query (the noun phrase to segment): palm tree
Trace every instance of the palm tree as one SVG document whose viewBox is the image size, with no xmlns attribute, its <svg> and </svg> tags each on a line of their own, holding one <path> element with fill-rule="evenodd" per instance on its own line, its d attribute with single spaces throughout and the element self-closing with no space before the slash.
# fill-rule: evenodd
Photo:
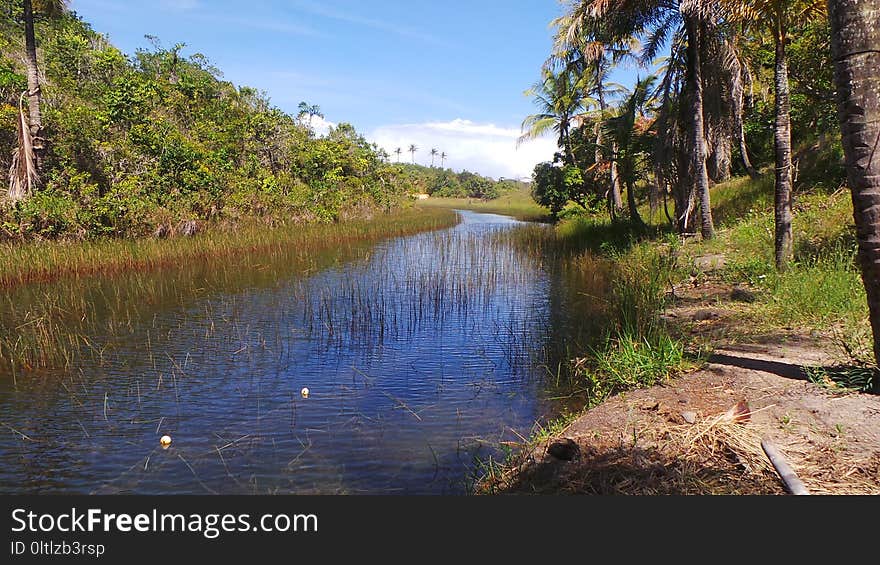
<svg viewBox="0 0 880 565">
<path fill-rule="evenodd" d="M 778 270 L 785 270 L 793 254 L 792 215 L 792 194 L 793 174 L 791 138 L 790 91 L 786 51 L 787 29 L 793 24 L 824 16 L 826 8 L 826 0 L 720 0 L 719 5 L 727 10 L 729 14 L 757 27 L 765 28 L 772 34 L 775 46 L 774 80 L 775 88 L 775 124 L 774 129 L 775 149 L 775 263 Z"/>
<path fill-rule="evenodd" d="M 687 77 L 686 81 L 688 126 L 688 143 L 690 150 L 689 169 L 692 175 L 693 188 L 700 205 L 701 233 L 704 239 L 711 239 L 715 233 L 711 210 L 707 164 L 708 156 L 704 115 L 701 38 L 709 32 L 711 20 L 709 10 L 714 2 L 707 0 L 619 0 L 612 2 L 608 0 L 581 0 L 572 8 L 572 17 L 588 25 L 592 22 L 598 22 L 611 42 L 620 41 L 628 37 L 646 37 L 640 57 L 644 63 L 652 61 L 672 36 L 682 32 L 687 44 L 686 57 Z"/>
<path fill-rule="evenodd" d="M 442 152 L 441 155 L 441 168 L 445 168 L 445 160 L 446 160 L 448 156 L 446 152 Z"/>
<path fill-rule="evenodd" d="M 42 172 L 44 159 L 47 148 L 43 130 L 41 106 L 42 99 L 34 23 L 34 3 L 30 0 L 22 0 L 26 51 L 25 55 L 28 89 L 22 96 L 19 111 L 19 142 L 13 157 L 12 167 L 10 171 L 9 198 L 15 201 L 24 198 L 38 186 Z M 65 8 L 66 0 L 37 0 L 36 7 L 39 11 L 50 16 L 60 14 Z M 28 99 L 28 120 L 24 118 L 23 97 Z"/>
<path fill-rule="evenodd" d="M 399 147 L 397 147 L 394 151 L 394 152 L 397 156 L 397 160 L 398 164 L 400 162 L 400 158 L 402 151 L 403 150 Z"/>
<path fill-rule="evenodd" d="M 557 145 L 563 150 L 567 164 L 578 166 L 571 139 L 571 131 L 576 119 L 584 113 L 585 105 L 592 105 L 592 100 L 585 95 L 584 79 L 571 69 L 563 69 L 558 72 L 545 68 L 543 80 L 535 83 L 524 95 L 532 97 L 540 112 L 529 116 L 522 123 L 523 133 L 517 141 L 517 145 L 529 140 L 537 138 L 552 130 L 557 133 Z"/>
<path fill-rule="evenodd" d="M 618 161 L 622 178 L 627 188 L 627 201 L 631 220 L 640 228 L 644 228 L 645 224 L 638 211 L 634 191 L 636 179 L 636 157 L 640 151 L 638 146 L 639 136 L 637 125 L 639 118 L 644 118 L 647 109 L 653 102 L 653 96 L 654 86 L 657 80 L 656 76 L 650 76 L 644 79 L 638 79 L 633 91 L 618 108 L 617 115 L 604 123 L 605 134 L 612 140 L 618 149 L 614 158 Z"/>
<path fill-rule="evenodd" d="M 439 153 L 439 152 L 436 148 L 432 148 L 430 151 L 431 159 L 432 157 L 431 167 L 433 168 L 434 166 L 435 158 Z"/>
<path fill-rule="evenodd" d="M 414 155 L 417 150 L 418 152 L 418 148 L 416 144 L 411 144 L 408 149 L 408 152 L 411 152 L 412 164 L 416 164 L 414 162 Z"/>
<path fill-rule="evenodd" d="M 701 22 L 694 14 L 684 15 L 684 20 L 687 39 L 687 61 L 688 91 L 690 102 L 689 112 L 692 116 L 692 125 L 690 129 L 690 142 L 692 149 L 692 158 L 691 165 L 695 172 L 696 192 L 700 206 L 701 232 L 703 239 L 712 239 L 714 235 L 714 225 L 711 211 L 707 162 L 707 153 L 704 117 L 702 75 L 702 68 L 700 52 L 701 30 Z"/>
<path fill-rule="evenodd" d="M 310 130 L 312 129 L 313 119 L 315 117 L 324 118 L 319 105 L 315 104 L 311 105 L 304 101 L 302 101 L 298 106 L 299 113 L 297 117 L 303 118 L 304 116 L 308 116 L 308 126 Z"/>
<path fill-rule="evenodd" d="M 832 34 L 832 51 L 835 64 L 835 81 L 838 89 L 839 111 L 848 176 L 852 197 L 863 281 L 866 289 L 874 342 L 875 359 L 880 365 L 880 244 L 880 216 L 876 213 L 880 208 L 880 161 L 878 149 L 880 145 L 880 53 L 880 42 L 880 0 L 829 0 L 828 4 Z M 874 386 L 876 391 L 880 391 L 880 379 L 875 379 Z"/>
<path fill-rule="evenodd" d="M 595 164 L 605 162 L 602 121 L 607 117 L 608 104 L 606 99 L 622 92 L 622 87 L 609 82 L 609 75 L 612 68 L 628 57 L 632 57 L 638 46 L 638 42 L 632 37 L 613 43 L 602 36 L 601 26 L 596 20 L 574 13 L 564 15 L 554 20 L 553 25 L 557 28 L 553 53 L 547 63 L 549 65 L 560 63 L 574 69 L 580 75 L 591 74 L 590 88 L 586 95 L 593 97 L 598 105 L 599 116 L 596 121 Z M 610 163 L 610 184 L 608 195 L 610 216 L 613 220 L 623 207 L 616 159 L 611 158 Z M 612 141 L 611 156 L 617 151 Z"/>
<path fill-rule="evenodd" d="M 603 51 L 603 55 L 595 57 L 592 65 L 595 78 L 594 82 L 595 88 L 594 92 L 598 100 L 600 114 L 603 118 L 608 110 L 607 96 L 616 92 L 606 88 L 611 67 L 607 54 Z M 617 166 L 617 161 L 614 157 L 618 150 L 616 141 L 612 141 L 611 154 L 610 179 L 611 183 L 609 197 L 612 220 L 623 207 L 621 195 L 620 178 Z M 596 162 L 600 163 L 604 158 L 602 151 L 603 139 L 602 128 L 598 126 L 596 138 Z"/>
</svg>

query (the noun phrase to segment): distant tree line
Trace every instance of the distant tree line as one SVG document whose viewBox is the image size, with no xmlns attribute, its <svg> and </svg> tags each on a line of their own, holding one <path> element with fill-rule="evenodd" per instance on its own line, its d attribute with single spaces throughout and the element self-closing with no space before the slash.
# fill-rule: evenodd
<svg viewBox="0 0 880 565">
<path fill-rule="evenodd" d="M 514 180 L 501 178 L 497 180 L 467 171 L 456 172 L 449 169 L 408 164 L 399 164 L 401 182 L 415 194 L 428 194 L 435 197 L 458 198 L 470 198 L 488 200 L 495 199 L 507 192 L 516 189 L 525 189 L 527 184 Z"/>
</svg>

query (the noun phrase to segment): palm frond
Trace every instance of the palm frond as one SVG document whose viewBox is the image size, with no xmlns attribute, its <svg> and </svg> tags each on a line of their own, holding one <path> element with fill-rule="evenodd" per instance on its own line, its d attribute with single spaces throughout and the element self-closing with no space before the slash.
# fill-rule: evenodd
<svg viewBox="0 0 880 565">
<path fill-rule="evenodd" d="M 19 106 L 18 133 L 18 143 L 12 154 L 12 162 L 9 173 L 9 179 L 8 196 L 10 200 L 15 201 L 24 199 L 34 191 L 39 180 L 37 172 L 32 140 L 24 105 L 25 92 L 21 96 Z"/>
<path fill-rule="evenodd" d="M 555 116 L 549 115 L 534 115 L 526 117 L 522 125 L 523 134 L 517 139 L 517 147 L 527 141 L 541 137 L 551 130 L 555 130 L 557 125 L 557 120 Z"/>
</svg>

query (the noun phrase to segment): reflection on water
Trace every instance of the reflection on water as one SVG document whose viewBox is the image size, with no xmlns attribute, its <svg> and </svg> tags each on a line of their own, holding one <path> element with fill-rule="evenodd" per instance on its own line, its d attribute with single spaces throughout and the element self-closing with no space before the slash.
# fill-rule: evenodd
<svg viewBox="0 0 880 565">
<path fill-rule="evenodd" d="M 89 353 L 65 370 L 0 379 L 0 493 L 463 493 L 477 458 L 498 453 L 500 444 L 528 434 L 533 423 L 559 409 L 546 391 L 546 379 L 573 335 L 565 329 L 576 325 L 560 269 L 498 236 L 521 225 L 503 216 L 460 212 L 463 221 L 455 228 L 346 249 L 319 262 L 322 268 L 304 271 L 275 258 L 230 265 L 138 276 L 136 284 L 110 280 L 96 281 L 81 292 L 107 329 L 82 340 Z M 136 302 L 123 318 L 108 304 L 127 300 Z M 168 450 L 158 444 L 164 433 L 174 438 Z M 124 334 L 110 330 L 125 325 Z M 308 399 L 299 393 L 308 386 Z"/>
</svg>

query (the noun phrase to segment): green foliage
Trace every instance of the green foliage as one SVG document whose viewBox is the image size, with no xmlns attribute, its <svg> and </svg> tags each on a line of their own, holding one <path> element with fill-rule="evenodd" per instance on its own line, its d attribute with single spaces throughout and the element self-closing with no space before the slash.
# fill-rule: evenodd
<svg viewBox="0 0 880 565">
<path fill-rule="evenodd" d="M 166 47 L 151 36 L 152 48 L 139 50 L 128 58 L 71 12 L 38 17 L 36 27 L 41 68 L 47 79 L 42 87 L 44 123 L 49 144 L 41 194 L 20 205 L 0 207 L 0 239 L 122 237 L 150 234 L 158 225 L 189 219 L 238 221 L 252 215 L 326 222 L 399 206 L 414 183 L 407 172 L 386 163 L 378 148 L 370 144 L 348 124 L 341 124 L 324 137 L 317 137 L 302 113 L 294 117 L 270 105 L 267 95 L 249 87 L 236 88 L 201 54 L 186 55 L 184 43 Z M 20 14 L 0 11 L 0 163 L 5 176 L 16 135 L 18 97 L 26 87 Z M 477 177 L 463 188 L 466 194 L 481 198 L 497 195 L 494 183 Z M 308 105 L 306 116 L 321 116 L 318 105 Z"/>
<path fill-rule="evenodd" d="M 634 388 L 650 387 L 681 371 L 687 364 L 682 343 L 665 333 L 657 333 L 646 336 L 640 336 L 624 332 L 609 340 L 608 344 L 602 349 L 592 353 L 592 367 L 583 374 L 594 402 L 600 401 L 612 394 Z"/>
<path fill-rule="evenodd" d="M 536 202 L 550 210 L 552 218 L 558 219 L 569 201 L 575 200 L 588 212 L 597 211 L 601 203 L 596 197 L 586 201 L 583 193 L 584 181 L 584 175 L 578 167 L 545 162 L 537 165 L 533 172 L 532 195 Z"/>
<path fill-rule="evenodd" d="M 493 200 L 520 186 L 513 181 L 495 180 L 465 170 L 457 173 L 451 170 L 437 167 L 427 167 L 411 164 L 396 164 L 386 167 L 393 171 L 405 189 L 411 194 L 426 194 L 438 198 L 468 198 L 488 201 Z"/>
<path fill-rule="evenodd" d="M 5 100 L 13 100 L 25 90 L 27 89 L 27 83 L 26 76 L 16 72 L 11 63 L 0 58 L 0 95 Z"/>
<path fill-rule="evenodd" d="M 828 134 L 837 134 L 839 130 L 830 46 L 830 29 L 828 23 L 824 20 L 790 27 L 787 31 L 789 40 L 786 46 L 788 65 L 791 105 L 792 139 L 805 146 Z M 747 95 L 752 104 L 747 108 L 744 125 L 749 148 L 756 163 L 763 164 L 773 162 L 775 112 L 774 108 L 773 79 L 775 49 L 773 39 L 759 34 L 743 40 L 742 51 L 750 67 L 754 84 Z"/>
<path fill-rule="evenodd" d="M 844 391 L 871 392 L 874 386 L 874 382 L 880 377 L 877 367 L 857 366 L 848 367 L 804 367 L 807 376 L 810 381 L 833 390 Z"/>
<path fill-rule="evenodd" d="M 4 221 L 9 231 L 20 237 L 32 236 L 42 238 L 54 238 L 72 229 L 76 224 L 76 204 L 69 196 L 53 191 L 41 191 L 27 200 L 18 202 L 12 207 Z"/>
</svg>

